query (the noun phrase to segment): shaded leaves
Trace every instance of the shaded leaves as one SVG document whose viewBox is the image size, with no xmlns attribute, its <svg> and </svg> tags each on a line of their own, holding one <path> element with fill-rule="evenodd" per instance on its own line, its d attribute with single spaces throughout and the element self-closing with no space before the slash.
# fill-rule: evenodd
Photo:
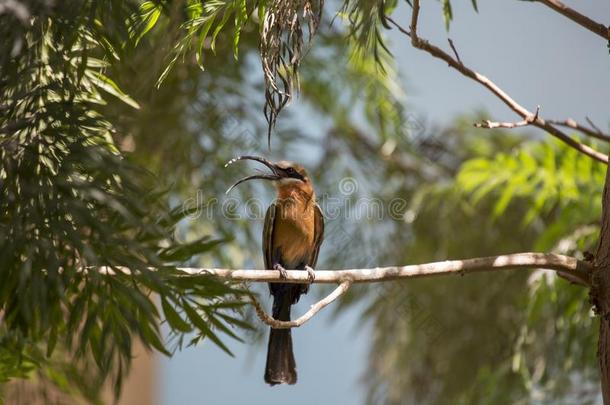
<svg viewBox="0 0 610 405">
<path fill-rule="evenodd" d="M 147 348 L 170 354 L 159 328 L 161 317 L 167 317 L 170 330 L 177 335 L 191 330 L 223 347 L 219 332 L 235 336 L 226 324 L 240 326 L 229 314 L 239 316 L 241 289 L 204 275 L 186 278 L 174 266 L 215 248 L 222 240 L 204 237 L 188 242 L 179 242 L 174 235 L 175 228 L 189 211 L 169 208 L 167 191 L 158 191 L 156 179 L 121 153 L 114 142 L 115 126 L 103 113 L 108 93 L 135 109 L 139 105 L 107 75 L 108 68 L 119 61 L 129 47 L 152 29 L 159 18 L 159 4 L 143 3 L 144 23 L 140 24 L 137 10 L 128 2 L 62 2 L 56 10 L 32 6 L 31 24 L 25 31 L 16 29 L 11 37 L 0 45 L 2 55 L 13 55 L 8 59 L 3 59 L 0 72 L 2 107 L 0 111 L 0 252 L 0 308 L 3 314 L 0 336 L 3 362 L 0 380 L 28 377 L 34 369 L 59 385 L 79 384 L 80 378 L 66 378 L 62 371 L 69 364 L 100 383 L 112 375 L 117 395 L 132 357 L 132 340 L 138 337 Z M 191 313 L 188 322 L 179 318 L 187 299 L 204 303 L 205 313 Z M 117 270 L 113 276 L 98 273 L 98 266 L 128 267 L 130 275 Z M 161 299 L 163 312 L 158 311 L 155 296 Z M 226 301 L 234 303 L 232 307 L 215 307 Z M 11 51 L 20 40 L 24 43 L 16 52 Z M 11 17 L 0 16 L 4 27 Z"/>
<path fill-rule="evenodd" d="M 305 36 L 309 44 L 317 30 L 322 18 L 323 0 L 291 0 L 289 1 L 271 1 L 266 4 L 262 13 L 261 40 L 260 51 L 265 83 L 265 102 L 264 113 L 268 123 L 268 142 L 270 147 L 270 137 L 279 113 L 292 96 L 293 90 L 299 87 L 298 77 L 300 65 L 305 53 Z"/>
</svg>

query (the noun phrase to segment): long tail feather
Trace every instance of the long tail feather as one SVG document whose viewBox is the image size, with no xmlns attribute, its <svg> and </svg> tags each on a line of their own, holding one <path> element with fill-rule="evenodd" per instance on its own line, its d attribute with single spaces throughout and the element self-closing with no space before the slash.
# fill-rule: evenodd
<svg viewBox="0 0 610 405">
<path fill-rule="evenodd" d="M 270 385 L 283 384 L 295 384 L 297 380 L 296 365 L 293 352 L 291 333 L 291 329 L 277 329 L 271 328 L 269 337 L 267 357 L 264 380 Z M 274 296 L 273 313 L 273 318 L 284 321 L 290 321 L 291 298 L 286 294 L 278 294 Z"/>
</svg>

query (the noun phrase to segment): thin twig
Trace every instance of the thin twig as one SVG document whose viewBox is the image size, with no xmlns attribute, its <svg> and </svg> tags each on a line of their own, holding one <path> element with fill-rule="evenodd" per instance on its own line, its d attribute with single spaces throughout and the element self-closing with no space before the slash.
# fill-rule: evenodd
<svg viewBox="0 0 610 405">
<path fill-rule="evenodd" d="M 537 120 L 539 113 L 540 107 L 538 104 L 536 111 L 534 115 L 523 120 L 518 122 L 496 122 L 488 120 L 485 120 L 479 123 L 475 123 L 474 126 L 478 128 L 486 128 L 490 129 L 497 128 L 514 128 L 526 126 L 531 125 Z"/>
<path fill-rule="evenodd" d="M 456 49 L 452 40 L 453 39 L 447 38 L 448 40 L 448 42 L 457 60 L 461 65 L 462 63 L 462 62 L 458 53 Z"/>
<path fill-rule="evenodd" d="M 401 32 L 406 35 L 410 37 L 410 32 L 404 28 L 395 21 L 389 16 L 387 16 L 386 14 L 385 19 L 390 22 Z"/>
<path fill-rule="evenodd" d="M 585 117 L 587 121 L 592 128 L 599 133 L 603 133 L 604 132 L 600 130 L 591 119 L 587 116 L 588 117 Z"/>
<path fill-rule="evenodd" d="M 309 320 L 316 314 L 325 307 L 347 292 L 347 290 L 351 287 L 352 283 L 350 280 L 345 280 L 339 284 L 339 286 L 323 299 L 313 304 L 307 312 L 296 320 L 290 321 L 283 321 L 277 320 L 266 313 L 263 307 L 253 294 L 250 295 L 251 304 L 254 306 L 256 314 L 262 322 L 276 329 L 287 329 L 301 326 Z"/>
<path fill-rule="evenodd" d="M 473 80 L 478 82 L 487 88 L 515 112 L 524 119 L 534 115 L 534 114 L 518 103 L 503 90 L 487 77 L 471 69 L 438 47 L 419 37 L 417 33 L 417 28 L 420 5 L 419 0 L 413 0 L 413 8 L 409 35 L 412 45 L 416 48 L 425 51 L 434 57 L 443 60 L 451 67 Z M 530 124 L 546 131 L 575 149 L 601 162 L 608 163 L 608 156 L 596 150 L 573 139 L 557 128 L 538 116 L 538 117 Z M 398 26 L 393 20 L 387 19 L 396 26 Z M 401 29 L 402 33 L 407 30 Z"/>
<path fill-rule="evenodd" d="M 593 128 L 593 129 L 586 127 L 572 119 L 568 117 L 568 119 L 562 121 L 558 120 L 548 120 L 546 121 L 552 124 L 571 128 L 577 130 L 585 135 L 607 142 L 610 142 L 610 135 L 605 134 L 598 128 L 587 118 L 588 122 Z"/>
</svg>

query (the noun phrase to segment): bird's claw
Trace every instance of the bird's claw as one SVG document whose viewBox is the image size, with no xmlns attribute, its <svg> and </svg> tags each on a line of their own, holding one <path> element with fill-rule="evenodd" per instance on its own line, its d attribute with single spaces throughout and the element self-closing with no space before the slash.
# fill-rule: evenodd
<svg viewBox="0 0 610 405">
<path fill-rule="evenodd" d="M 307 273 L 309 283 L 313 283 L 315 279 L 315 272 L 313 268 L 309 266 L 305 266 L 305 270 L 306 270 L 308 274 Z"/>
<path fill-rule="evenodd" d="M 279 264 L 275 264 L 273 267 L 275 271 L 276 270 L 279 271 L 281 280 L 282 279 L 287 279 L 288 277 L 287 271 L 283 266 Z"/>
</svg>

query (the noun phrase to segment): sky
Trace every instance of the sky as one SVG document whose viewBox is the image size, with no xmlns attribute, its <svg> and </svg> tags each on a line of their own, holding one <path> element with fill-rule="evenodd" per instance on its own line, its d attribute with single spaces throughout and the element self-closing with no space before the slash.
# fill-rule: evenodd
<svg viewBox="0 0 610 405">
<path fill-rule="evenodd" d="M 479 14 L 475 13 L 469 2 L 454 1 L 454 19 L 449 34 L 465 64 L 486 75 L 532 112 L 539 104 L 541 117 L 556 119 L 572 118 L 584 123 L 587 116 L 603 128 L 608 128 L 610 121 L 610 57 L 605 41 L 538 3 L 513 0 L 479 0 Z M 364 388 L 360 380 L 367 366 L 369 326 L 359 323 L 360 308 L 349 310 L 336 317 L 332 317 L 332 309 L 327 308 L 303 326 L 292 331 L 299 379 L 295 386 L 268 387 L 263 381 L 266 346 L 233 342 L 230 346 L 235 354 L 234 359 L 207 342 L 175 354 L 171 359 L 161 359 L 160 383 L 158 387 L 163 405 L 234 404 L 280 404 L 345 403 L 354 404 L 363 403 Z M 409 110 L 427 122 L 447 125 L 458 115 L 484 108 L 492 120 L 519 121 L 518 117 L 501 102 L 480 85 L 462 76 L 442 62 L 421 51 L 412 48 L 404 36 L 394 29 L 390 34 L 391 47 L 407 92 Z M 444 28 L 439 2 L 423 1 L 418 34 L 447 50 L 447 34 Z M 566 3 L 594 19 L 610 24 L 610 2 L 598 0 L 565 1 Z M 404 27 L 409 25 L 410 9 L 403 5 L 391 16 Z M 293 310 L 293 316 L 304 313 L 315 300 L 311 292 Z"/>
</svg>

